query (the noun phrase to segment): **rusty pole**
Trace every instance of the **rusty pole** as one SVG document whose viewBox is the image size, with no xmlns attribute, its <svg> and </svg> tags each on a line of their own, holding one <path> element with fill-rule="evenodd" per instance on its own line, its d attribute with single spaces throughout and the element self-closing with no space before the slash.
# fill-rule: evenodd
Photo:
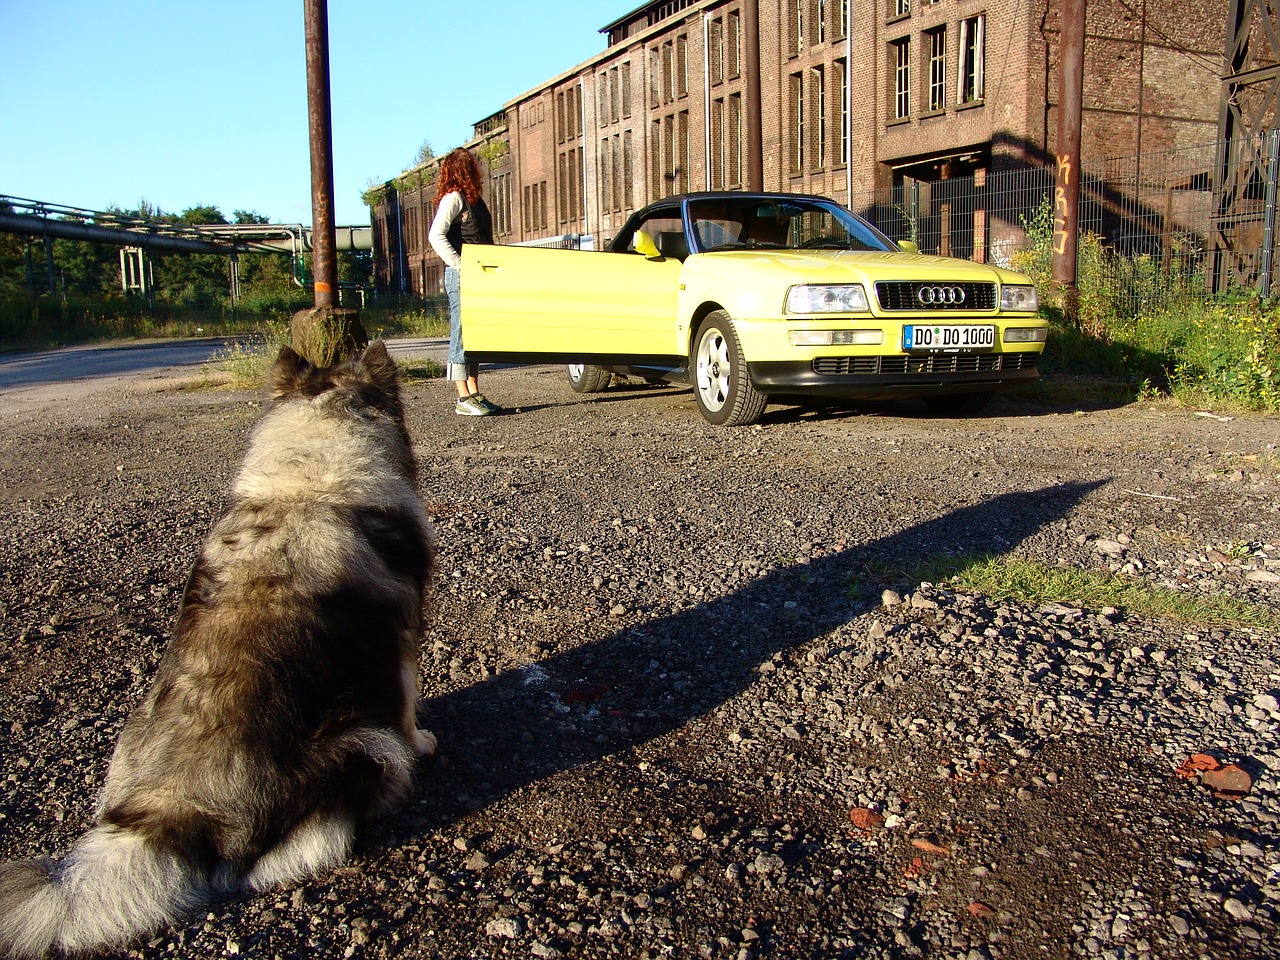
<svg viewBox="0 0 1280 960">
<path fill-rule="evenodd" d="M 333 211 L 334 180 L 333 175 L 327 0 L 304 0 L 305 35 L 313 220 L 313 248 L 314 304 L 316 308 L 334 308 L 337 304 L 337 274 L 335 225 Z"/>
<path fill-rule="evenodd" d="M 1064 314 L 1072 324 L 1079 324 L 1079 297 L 1077 285 L 1077 262 L 1084 49 L 1086 15 L 1086 0 L 1063 0 L 1059 55 L 1058 131 L 1057 139 L 1052 277 Z"/>
</svg>

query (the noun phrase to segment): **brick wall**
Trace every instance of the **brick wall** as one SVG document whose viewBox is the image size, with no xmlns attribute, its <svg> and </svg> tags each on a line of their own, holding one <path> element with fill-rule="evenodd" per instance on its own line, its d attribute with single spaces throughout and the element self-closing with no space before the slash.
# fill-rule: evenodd
<svg viewBox="0 0 1280 960">
<path fill-rule="evenodd" d="M 764 189 L 825 194 L 847 202 L 871 190 L 1049 165 L 1056 145 L 1060 0 L 848 0 L 759 0 L 760 96 Z M 502 105 L 506 123 L 480 125 L 470 147 L 490 156 L 488 197 L 503 225 L 498 242 L 526 242 L 563 234 L 593 234 L 598 245 L 610 239 L 633 210 L 671 193 L 743 187 L 748 149 L 742 142 L 747 100 L 742 0 L 690 0 L 649 4 L 608 26 L 614 46 Z M 1216 139 L 1221 62 L 1230 0 L 1088 0 L 1082 150 L 1084 162 L 1187 147 Z M 414 291 L 433 292 L 432 253 L 408 254 L 408 279 Z M 405 249 L 417 238 L 412 217 L 405 216 Z M 981 234 L 1003 244 L 1000 226 Z M 406 213 L 424 201 L 405 196 Z M 395 272 L 380 265 L 379 278 Z M 395 227 L 384 209 L 384 227 Z"/>
</svg>

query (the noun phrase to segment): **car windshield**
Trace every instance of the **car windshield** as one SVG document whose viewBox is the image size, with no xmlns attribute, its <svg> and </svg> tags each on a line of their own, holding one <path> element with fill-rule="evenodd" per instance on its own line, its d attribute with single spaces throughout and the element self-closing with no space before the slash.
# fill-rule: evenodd
<svg viewBox="0 0 1280 960">
<path fill-rule="evenodd" d="M 887 251 L 896 249 L 892 242 L 871 225 L 834 202 L 804 197 L 719 197 L 689 200 L 688 210 L 699 252 L 751 249 L 814 249 Z"/>
</svg>

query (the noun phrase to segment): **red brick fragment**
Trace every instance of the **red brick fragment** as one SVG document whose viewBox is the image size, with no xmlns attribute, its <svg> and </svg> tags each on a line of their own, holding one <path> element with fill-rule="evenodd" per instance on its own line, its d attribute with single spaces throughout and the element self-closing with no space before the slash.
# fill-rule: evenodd
<svg viewBox="0 0 1280 960">
<path fill-rule="evenodd" d="M 1198 753 L 1184 761 L 1175 772 L 1178 776 L 1188 779 L 1194 779 L 1204 772 L 1218 769 L 1221 765 L 1216 758 L 1208 754 Z"/>
<path fill-rule="evenodd" d="M 864 807 L 858 807 L 850 810 L 850 819 L 855 827 L 867 832 L 884 825 L 884 817 L 875 811 Z"/>
<path fill-rule="evenodd" d="M 983 902 L 975 901 L 968 905 L 967 909 L 970 914 L 977 918 L 986 918 L 995 917 L 995 910 Z"/>
<path fill-rule="evenodd" d="M 1201 779 L 1202 784 L 1212 790 L 1216 799 L 1233 800 L 1241 799 L 1249 794 L 1252 784 L 1252 778 L 1248 773 L 1236 764 L 1230 764 L 1203 772 Z"/>
<path fill-rule="evenodd" d="M 943 856 L 950 856 L 952 852 L 951 847 L 946 845 L 942 845 L 925 838 L 912 839 L 911 844 L 918 849 L 928 853 Z"/>
</svg>

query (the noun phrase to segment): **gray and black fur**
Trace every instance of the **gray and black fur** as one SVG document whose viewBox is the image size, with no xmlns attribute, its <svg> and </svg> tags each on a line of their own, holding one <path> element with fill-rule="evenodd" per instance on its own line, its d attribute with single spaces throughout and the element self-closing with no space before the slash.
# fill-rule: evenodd
<svg viewBox="0 0 1280 960">
<path fill-rule="evenodd" d="M 431 528 L 416 492 L 416 470 L 399 397 L 396 368 L 380 341 L 352 360 L 316 370 L 286 346 L 270 371 L 271 407 L 257 426 L 223 514 L 208 538 L 187 584 L 173 636 L 149 692 L 127 721 L 110 764 L 94 826 L 60 862 L 37 860 L 0 864 L 0 953 L 22 958 L 111 947 L 173 922 L 211 898 L 240 889 L 263 890 L 325 871 L 349 857 L 356 824 L 391 807 L 409 791 L 416 757 L 435 752 L 435 737 L 415 725 L 423 594 L 434 551 Z"/>
</svg>

